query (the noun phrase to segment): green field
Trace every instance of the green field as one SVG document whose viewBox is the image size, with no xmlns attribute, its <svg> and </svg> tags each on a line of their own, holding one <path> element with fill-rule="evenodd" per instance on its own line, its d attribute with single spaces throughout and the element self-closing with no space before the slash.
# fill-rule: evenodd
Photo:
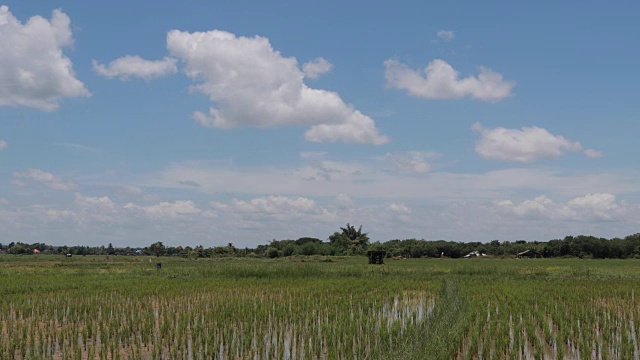
<svg viewBox="0 0 640 360">
<path fill-rule="evenodd" d="M 596 358 L 631 359 L 639 357 L 640 307 L 640 260 L 519 259 L 437 259 L 387 260 L 385 265 L 369 265 L 364 257 L 339 258 L 307 257 L 276 259 L 201 259 L 130 257 L 94 257 L 20 256 L 0 255 L 0 359 L 397 359 Z M 162 270 L 155 270 L 155 262 L 162 262 Z"/>
</svg>

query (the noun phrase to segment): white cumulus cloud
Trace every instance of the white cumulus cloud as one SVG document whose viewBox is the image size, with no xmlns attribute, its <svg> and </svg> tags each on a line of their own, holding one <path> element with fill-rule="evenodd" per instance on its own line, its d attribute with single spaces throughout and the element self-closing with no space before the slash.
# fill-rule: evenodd
<svg viewBox="0 0 640 360">
<path fill-rule="evenodd" d="M 473 129 L 481 134 L 481 138 L 476 142 L 476 152 L 483 158 L 488 159 L 529 163 L 540 159 L 557 158 L 563 155 L 567 152 L 582 152 L 589 157 L 600 157 L 601 153 L 592 149 L 584 149 L 580 143 L 571 141 L 559 135 L 554 135 L 545 129 L 537 127 L 522 127 L 522 129 L 508 129 L 501 127 L 490 129 L 485 128 L 478 123 L 473 125 Z"/>
<path fill-rule="evenodd" d="M 83 208 L 91 208 L 114 209 L 115 207 L 114 203 L 108 196 L 96 197 L 86 196 L 76 192 L 75 197 L 76 195 L 75 203 L 79 206 Z"/>
<path fill-rule="evenodd" d="M 460 78 L 458 72 L 449 64 L 443 60 L 435 59 L 429 63 L 425 69 L 419 70 L 411 69 L 406 65 L 394 60 L 385 60 L 385 75 L 388 86 L 408 91 L 409 95 L 430 99 L 452 99 L 468 97 L 490 102 L 499 101 L 511 95 L 511 90 L 516 84 L 512 81 L 505 81 L 502 75 L 488 68 L 480 67 L 478 75 Z"/>
<path fill-rule="evenodd" d="M 312 60 L 304 64 L 303 64 L 302 68 L 305 78 L 316 79 L 321 75 L 332 70 L 334 66 L 329 62 L 325 59 L 320 57 Z"/>
<path fill-rule="evenodd" d="M 283 196 L 268 196 L 266 197 L 261 197 L 248 200 L 233 199 L 230 203 L 226 205 L 219 203 L 214 203 L 214 207 L 221 208 L 230 208 L 238 212 L 251 213 L 277 214 L 286 213 L 317 213 L 323 210 L 316 205 L 315 201 L 307 198 L 301 197 L 296 198 Z"/>
<path fill-rule="evenodd" d="M 616 203 L 616 198 L 613 194 L 605 193 L 595 193 L 593 194 L 589 194 L 572 199 L 567 203 L 569 207 L 576 209 L 584 214 L 590 215 L 602 219 L 608 220 L 613 218 L 624 206 L 620 204 Z"/>
<path fill-rule="evenodd" d="M 503 200 L 495 201 L 494 205 L 498 208 L 505 211 L 510 212 L 518 216 L 535 218 L 552 216 L 553 208 L 556 204 L 550 199 L 544 195 L 541 195 L 532 200 L 526 200 L 520 203 L 514 203 L 510 200 Z"/>
<path fill-rule="evenodd" d="M 122 80 L 127 80 L 133 77 L 137 77 L 148 80 L 177 72 L 176 59 L 169 57 L 154 61 L 146 60 L 138 56 L 125 56 L 112 61 L 107 65 L 100 64 L 94 60 L 92 64 L 95 72 L 108 78 L 112 78 L 116 77 Z"/>
<path fill-rule="evenodd" d="M 618 219 L 625 211 L 624 205 L 617 203 L 615 195 L 608 193 L 592 193 L 577 197 L 563 203 L 557 203 L 550 199 L 545 195 L 539 196 L 532 200 L 526 200 L 519 203 L 515 203 L 510 200 L 502 200 L 494 202 L 494 207 L 499 210 L 505 213 L 528 219 L 559 220 L 592 221 L 608 221 Z"/>
<path fill-rule="evenodd" d="M 304 134 L 307 140 L 316 142 L 335 141 L 355 143 L 381 144 L 388 141 L 386 136 L 380 135 L 373 120 L 344 102 L 337 93 L 308 87 L 303 81 L 305 74 L 299 67 L 296 58 L 286 57 L 272 48 L 268 39 L 260 36 L 250 37 L 237 36 L 231 33 L 218 30 L 192 33 L 174 30 L 167 33 L 167 47 L 172 55 L 185 63 L 185 74 L 198 83 L 193 89 L 207 95 L 216 106 L 209 109 L 208 113 L 195 112 L 194 117 L 202 126 L 224 128 L 247 126 L 258 127 L 269 127 L 287 125 L 308 125 L 312 127 Z"/>
<path fill-rule="evenodd" d="M 323 221 L 335 218 L 335 214 L 320 206 L 314 200 L 303 197 L 276 196 L 271 195 L 247 200 L 237 199 L 233 199 L 229 202 L 212 202 L 211 205 L 213 209 L 224 215 L 250 222 L 275 220 L 280 221 L 294 220 L 295 219 L 308 221 L 313 219 Z"/>
<path fill-rule="evenodd" d="M 202 211 L 194 202 L 190 200 L 185 201 L 165 202 L 161 202 L 157 204 L 142 206 L 136 205 L 132 203 L 128 203 L 122 207 L 125 209 L 131 209 L 140 210 L 149 217 L 156 219 L 174 219 L 201 213 Z"/>
<path fill-rule="evenodd" d="M 48 111 L 57 110 L 61 99 L 69 97 L 78 97 L 91 95 L 84 84 L 75 77 L 71 60 L 63 53 L 63 49 L 73 46 L 73 40 L 69 17 L 60 10 L 54 10 L 50 21 L 40 16 L 33 16 L 24 24 L 14 17 L 7 6 L 0 6 L 0 65 L 0 106 L 21 106 L 32 107 Z"/>
<path fill-rule="evenodd" d="M 353 208 L 355 204 L 354 202 L 348 195 L 344 194 L 338 194 L 335 199 L 335 203 L 338 207 L 339 208 L 344 210 Z"/>
<path fill-rule="evenodd" d="M 405 153 L 388 153 L 384 155 L 383 159 L 387 167 L 385 170 L 392 173 L 413 174 L 423 174 L 428 172 L 433 168 L 428 159 L 434 156 L 433 153 L 417 151 L 410 151 Z"/>
<path fill-rule="evenodd" d="M 455 32 L 450 30 L 441 30 L 436 33 L 437 37 L 443 40 L 448 41 L 453 40 L 455 37 Z"/>
<path fill-rule="evenodd" d="M 46 186 L 51 189 L 58 190 L 69 191 L 73 190 L 77 187 L 73 182 L 65 181 L 56 176 L 51 173 L 38 169 L 27 169 L 26 171 L 21 173 L 17 172 L 12 174 L 14 178 L 17 182 L 15 183 L 22 186 L 23 184 L 21 180 L 25 179 L 37 182 Z"/>
<path fill-rule="evenodd" d="M 412 210 L 406 204 L 402 203 L 391 203 L 384 208 L 389 214 L 390 218 L 398 222 L 407 223 L 411 221 L 411 216 Z"/>
<path fill-rule="evenodd" d="M 401 214 L 410 214 L 411 210 L 406 204 L 402 203 L 393 203 L 386 206 L 386 210 L 396 213 Z"/>
<path fill-rule="evenodd" d="M 592 149 L 586 149 L 585 151 L 584 149 L 584 153 L 587 157 L 594 158 L 598 158 L 603 156 L 602 152 Z"/>
<path fill-rule="evenodd" d="M 338 181 L 350 178 L 356 178 L 366 171 L 366 167 L 361 164 L 355 163 L 349 163 L 334 161 L 326 159 L 326 153 L 321 153 L 305 152 L 301 154 L 301 158 L 305 160 L 306 164 L 302 167 L 293 171 L 296 175 L 305 180 L 312 181 L 320 180 L 329 181 Z"/>
<path fill-rule="evenodd" d="M 0 139 L 0 150 L 3 150 L 7 148 L 8 147 L 8 143 L 4 140 Z"/>
<path fill-rule="evenodd" d="M 74 221 L 79 224 L 104 223 L 108 223 L 117 222 L 119 217 L 122 216 L 121 210 L 108 196 L 96 197 L 86 196 L 76 192 L 74 205 L 71 209 L 65 210 L 50 209 L 47 213 L 51 216 Z"/>
</svg>

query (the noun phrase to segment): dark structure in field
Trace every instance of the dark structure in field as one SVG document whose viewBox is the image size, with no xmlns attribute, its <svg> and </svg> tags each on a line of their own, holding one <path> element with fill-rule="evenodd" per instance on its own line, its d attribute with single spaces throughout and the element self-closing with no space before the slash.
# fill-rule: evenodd
<svg viewBox="0 0 640 360">
<path fill-rule="evenodd" d="M 534 250 L 529 249 L 519 253 L 517 255 L 518 258 L 538 258 L 542 257 L 542 254 Z"/>
<path fill-rule="evenodd" d="M 369 264 L 383 264 L 384 262 L 384 257 L 386 256 L 386 252 L 384 251 L 368 251 L 367 253 L 369 260 Z"/>
</svg>

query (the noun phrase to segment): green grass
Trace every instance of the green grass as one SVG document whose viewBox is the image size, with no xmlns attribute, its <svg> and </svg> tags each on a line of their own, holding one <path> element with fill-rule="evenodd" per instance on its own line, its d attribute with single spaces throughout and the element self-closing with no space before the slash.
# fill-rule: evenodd
<svg viewBox="0 0 640 360">
<path fill-rule="evenodd" d="M 337 258 L 301 257 L 274 260 L 238 258 L 196 260 L 183 258 L 14 256 L 0 254 L 0 358 L 42 359 L 59 358 L 139 359 L 182 358 L 265 359 L 269 358 L 384 359 L 518 358 L 524 356 L 543 358 L 633 358 L 637 356 L 640 315 L 637 293 L 640 288 L 640 261 L 632 260 L 524 259 L 437 259 L 387 260 L 385 266 L 368 265 L 366 258 L 352 257 Z M 155 262 L 163 262 L 162 270 L 155 270 Z"/>
</svg>

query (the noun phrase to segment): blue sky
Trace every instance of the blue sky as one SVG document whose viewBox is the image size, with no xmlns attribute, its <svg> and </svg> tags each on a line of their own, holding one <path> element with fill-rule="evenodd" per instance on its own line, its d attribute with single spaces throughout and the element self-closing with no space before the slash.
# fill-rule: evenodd
<svg viewBox="0 0 640 360">
<path fill-rule="evenodd" d="M 539 2 L 524 5 L 511 2 L 461 2 L 441 4 L 401 1 L 389 5 L 366 2 L 217 2 L 191 1 L 164 3 L 113 1 L 102 4 L 72 1 L 7 1 L 0 4 L 0 229 L 0 244 L 14 241 L 96 245 L 139 246 L 158 241 L 173 245 L 220 245 L 253 246 L 277 239 L 312 236 L 324 239 L 344 223 L 361 224 L 374 240 L 417 238 L 464 241 L 545 240 L 580 234 L 619 237 L 638 232 L 640 204 L 636 136 L 640 131 L 636 97 L 640 89 L 637 13 L 640 7 L 636 2 Z"/>
</svg>

